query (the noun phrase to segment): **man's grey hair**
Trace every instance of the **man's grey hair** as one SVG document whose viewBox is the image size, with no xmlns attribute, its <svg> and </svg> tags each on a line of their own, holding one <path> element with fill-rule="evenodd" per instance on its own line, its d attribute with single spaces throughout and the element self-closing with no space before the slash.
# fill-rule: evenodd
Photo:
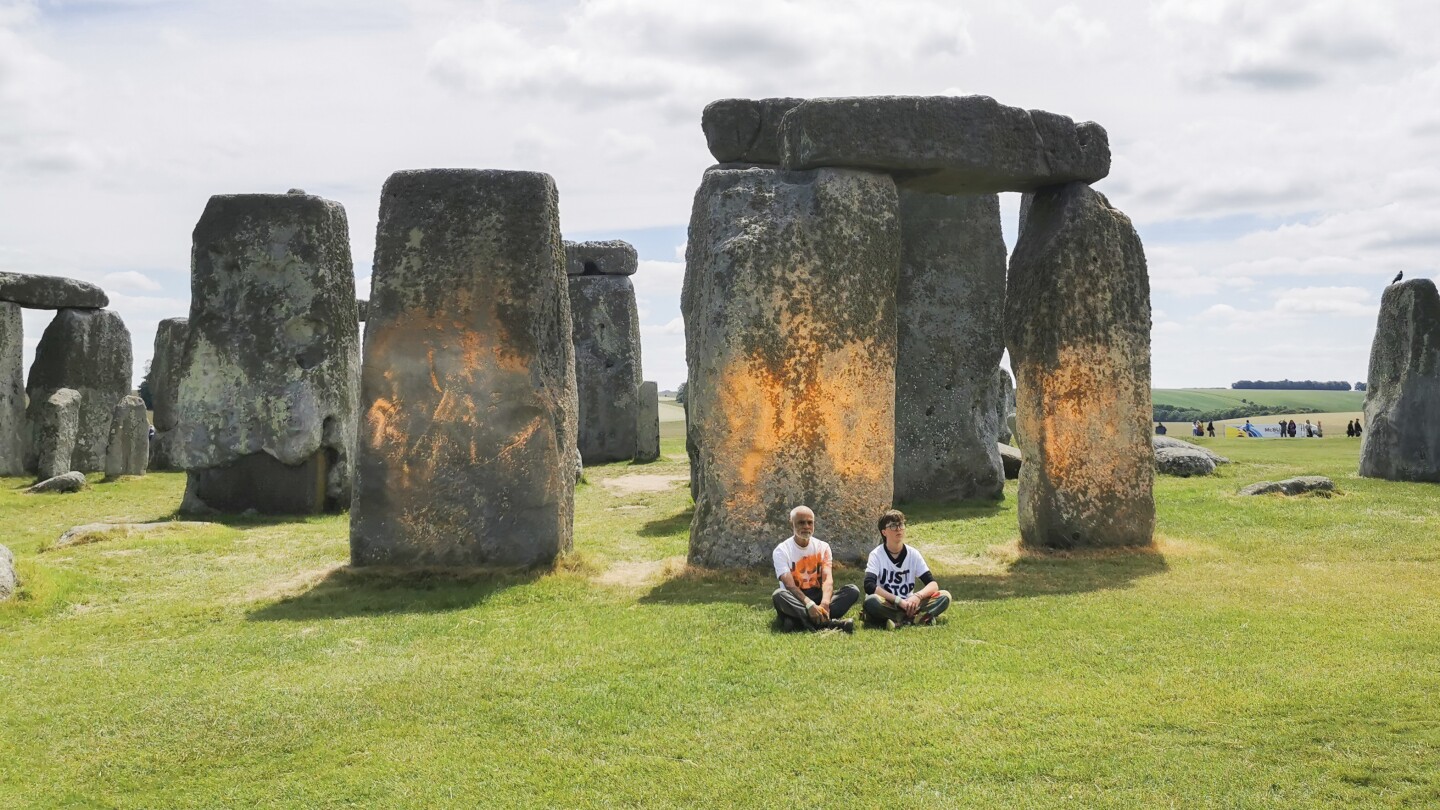
<svg viewBox="0 0 1440 810">
<path fill-rule="evenodd" d="M 789 516 L 790 520 L 793 522 L 797 516 L 802 510 L 808 512 L 813 516 L 814 514 L 813 510 L 803 504 L 795 507 L 790 511 Z"/>
</svg>

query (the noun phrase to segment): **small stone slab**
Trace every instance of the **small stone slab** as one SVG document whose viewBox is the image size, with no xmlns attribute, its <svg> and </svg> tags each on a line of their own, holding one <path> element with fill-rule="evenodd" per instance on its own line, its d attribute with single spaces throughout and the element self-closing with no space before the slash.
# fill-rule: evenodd
<svg viewBox="0 0 1440 810">
<path fill-rule="evenodd" d="M 38 403 L 31 403 L 31 447 L 35 457 L 33 468 L 39 480 L 51 479 L 70 471 L 79 423 L 82 395 L 73 389 L 61 388 Z"/>
<path fill-rule="evenodd" d="M 0 603 L 10 598 L 18 588 L 18 578 L 15 571 L 13 554 L 5 545 L 0 545 Z"/>
<path fill-rule="evenodd" d="M 639 387 L 637 400 L 636 435 L 636 446 L 633 461 L 637 463 L 646 463 L 658 460 L 660 456 L 660 446 L 658 400 L 658 385 L 652 381 L 644 381 Z"/>
<path fill-rule="evenodd" d="M 108 306 L 109 300 L 105 292 L 97 285 L 73 279 L 55 276 L 0 272 L 0 301 L 10 301 L 26 308 L 55 310 L 64 308 L 101 309 Z"/>
<path fill-rule="evenodd" d="M 1175 448 L 1183 450 L 1198 452 L 1207 456 L 1217 465 L 1231 463 L 1229 459 L 1218 454 L 1211 450 L 1177 438 L 1155 435 L 1152 439 L 1152 444 L 1157 451 L 1162 448 Z"/>
<path fill-rule="evenodd" d="M 603 275 L 626 276 L 634 275 L 638 268 L 638 252 L 630 243 L 620 240 L 605 240 L 582 242 L 565 242 L 566 270 L 568 276 L 590 276 Z"/>
<path fill-rule="evenodd" d="M 1301 494 L 1312 491 L 1329 492 L 1334 492 L 1334 482 L 1327 477 L 1319 476 L 1301 476 L 1274 482 L 1263 481 L 1247 486 L 1240 490 L 1239 494 L 1248 496 L 1278 493 L 1289 496 Z"/>
<path fill-rule="evenodd" d="M 1010 480 L 1018 479 L 1023 461 L 1022 452 L 1017 448 L 1011 445 L 1003 443 L 996 443 L 1001 458 L 1005 479 Z"/>
<path fill-rule="evenodd" d="M 144 475 L 147 468 L 149 456 L 149 424 L 143 399 L 136 395 L 126 395 L 113 408 L 105 468 L 106 479 L 114 479 L 123 476 Z"/>
<path fill-rule="evenodd" d="M 1155 465 L 1158 472 L 1168 475 L 1182 477 L 1209 475 L 1216 470 L 1216 462 L 1198 447 L 1193 449 L 1171 446 L 1155 447 Z"/>
<path fill-rule="evenodd" d="M 752 99 L 732 98 L 718 100 L 707 105 L 702 114 L 702 126 L 710 152 L 720 163 L 744 163 L 778 165 L 781 161 L 780 125 L 785 114 L 802 102 L 802 98 L 780 98 Z"/>
<path fill-rule="evenodd" d="M 1033 190 L 1075 181 L 1091 183 L 1108 175 L 1111 159 L 1106 130 L 1092 122 L 1077 123 L 1064 115 L 1005 106 L 986 96 L 948 97 L 877 96 L 810 99 L 786 112 L 781 127 L 784 166 L 793 170 L 833 166 L 863 168 L 892 173 L 898 185 L 923 191 L 951 194 Z"/>
<path fill-rule="evenodd" d="M 58 540 L 46 550 L 52 550 L 72 546 L 77 546 L 106 540 L 125 539 L 131 537 L 176 529 L 191 528 L 207 528 L 222 524 L 202 521 L 160 521 L 143 523 L 112 523 L 98 522 L 73 527 L 62 534 Z"/>
<path fill-rule="evenodd" d="M 78 492 L 86 486 L 86 479 L 84 474 L 78 471 L 70 471 L 58 476 L 52 477 L 33 485 L 24 491 L 32 494 L 45 493 L 67 493 Z"/>
</svg>

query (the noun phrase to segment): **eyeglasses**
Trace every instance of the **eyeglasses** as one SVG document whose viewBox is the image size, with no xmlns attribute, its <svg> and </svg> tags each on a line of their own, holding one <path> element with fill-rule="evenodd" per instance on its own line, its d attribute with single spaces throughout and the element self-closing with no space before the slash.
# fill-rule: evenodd
<svg viewBox="0 0 1440 810">
<path fill-rule="evenodd" d="M 795 525 L 814 525 L 814 520 L 808 520 L 798 519 L 794 521 Z"/>
</svg>

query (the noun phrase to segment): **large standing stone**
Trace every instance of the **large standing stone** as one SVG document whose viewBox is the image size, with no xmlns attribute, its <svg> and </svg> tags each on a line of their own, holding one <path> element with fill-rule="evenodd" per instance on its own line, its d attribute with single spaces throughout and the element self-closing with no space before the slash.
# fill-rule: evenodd
<svg viewBox="0 0 1440 810">
<path fill-rule="evenodd" d="M 659 412 L 658 385 L 652 381 L 641 382 L 638 391 L 638 404 L 636 420 L 636 446 L 634 456 L 634 462 L 646 463 L 658 460 L 660 455 Z"/>
<path fill-rule="evenodd" d="M 686 329 L 688 438 L 697 496 L 690 538 L 689 560 L 705 566 L 752 566 L 769 560 L 773 546 L 791 533 L 788 511 L 803 503 L 817 511 L 817 536 L 830 542 L 838 559 L 855 560 L 875 545 L 875 519 L 892 501 L 895 387 L 895 287 L 901 255 L 897 194 L 889 176 L 861 171 L 826 169 L 812 172 L 714 168 L 707 171 L 696 194 L 690 227 L 682 305 Z"/>
<path fill-rule="evenodd" d="M 108 297 L 100 287 L 90 283 L 68 278 L 54 276 L 0 272 L 0 301 L 16 303 L 23 307 L 38 309 L 61 309 L 68 308 L 99 309 L 108 306 Z"/>
<path fill-rule="evenodd" d="M 1017 387 L 1017 431 L 1024 460 L 1019 479 L 1018 510 L 1022 542 L 1029 547 L 1054 548 L 1143 545 L 1151 543 L 1154 529 L 1154 457 L 1150 436 L 1150 311 L 1148 278 L 1142 245 L 1128 218 L 1085 184 L 1073 183 L 1035 192 L 1010 264 L 1006 319 L 1009 350 Z"/>
<path fill-rule="evenodd" d="M 1433 281 L 1421 278 L 1390 285 L 1383 294 L 1370 356 L 1364 412 L 1365 427 L 1359 466 L 1359 475 L 1398 481 L 1440 481 L 1440 296 Z"/>
<path fill-rule="evenodd" d="M 636 250 L 625 242 L 567 243 L 568 289 L 572 317 L 578 403 L 578 445 L 585 465 L 632 459 L 636 448 L 637 395 L 641 377 L 641 350 L 637 303 L 630 276 L 637 268 Z"/>
<path fill-rule="evenodd" d="M 1011 423 L 1015 408 L 1016 397 L 1014 382 L 1009 372 L 1003 367 L 997 366 L 994 373 L 991 391 L 999 430 L 998 441 L 1003 444 L 1009 444 L 1013 438 Z"/>
<path fill-rule="evenodd" d="M 137 395 L 130 395 L 123 398 L 114 406 L 105 469 L 105 476 L 111 479 L 123 476 L 143 475 L 147 467 L 149 455 L 149 424 L 143 399 Z"/>
<path fill-rule="evenodd" d="M 986 96 L 942 97 L 881 96 L 810 99 L 785 114 L 781 128 L 784 167 L 792 169 L 807 169 L 825 166 L 847 166 L 890 172 L 901 186 L 929 192 L 956 194 L 1025 191 L 1072 181 L 1092 182 L 1108 175 L 1111 155 L 1105 130 L 1094 122 L 1077 123 L 1063 115 L 1004 106 Z"/>
<path fill-rule="evenodd" d="M 77 390 L 61 388 L 40 401 L 31 403 L 30 418 L 31 433 L 30 448 L 36 460 L 32 466 L 36 473 L 37 480 L 46 480 L 69 472 L 76 442 L 82 405 L 82 396 Z"/>
<path fill-rule="evenodd" d="M 997 195 L 949 196 L 902 190 L 898 193 L 903 252 L 896 295 L 897 326 L 895 460 L 894 498 L 899 501 L 949 501 L 1002 498 L 1005 478 L 997 446 L 1000 427 L 995 409 L 994 374 L 1004 349 L 1003 327 L 1006 250 L 1002 235 Z"/>
<path fill-rule="evenodd" d="M 4 545 L 0 545 L 0 601 L 4 601 L 10 598 L 18 588 L 19 583 L 15 570 L 13 553 Z"/>
<path fill-rule="evenodd" d="M 576 450 L 575 370 L 556 188 L 548 174 L 510 171 L 432 170 L 397 172 L 385 183 L 380 207 L 362 383 L 362 419 L 355 496 L 351 512 L 351 555 L 355 565 L 489 566 L 548 562 L 571 548 Z"/>
<path fill-rule="evenodd" d="M 721 163 L 745 163 L 778 165 L 781 161 L 780 125 L 785 114 L 804 100 L 799 98 L 781 98 L 751 99 L 731 98 L 714 101 L 707 105 L 702 114 L 702 128 L 711 154 Z"/>
<path fill-rule="evenodd" d="M 182 434 L 176 430 L 179 424 L 179 387 L 184 349 L 188 336 L 188 318 L 169 318 L 159 322 L 155 338 L 153 354 L 148 377 L 153 409 L 153 421 L 156 434 L 151 444 L 149 468 L 159 470 L 179 469 L 176 448 Z"/>
<path fill-rule="evenodd" d="M 189 473 L 183 509 L 299 513 L 342 509 L 349 504 L 358 396 L 358 330 L 347 218 L 340 203 L 298 193 L 212 196 L 193 233 L 191 310 L 181 365 L 174 460 Z"/>
<path fill-rule="evenodd" d="M 15 303 L 0 302 L 0 475 L 11 476 L 23 475 L 25 469 L 24 460 L 25 411 L 26 407 L 23 362 L 23 328 L 21 308 Z"/>
<path fill-rule="evenodd" d="M 60 388 L 70 388 L 80 393 L 81 397 L 74 451 L 65 471 L 94 472 L 104 469 L 113 408 L 118 401 L 131 392 L 132 356 L 131 336 L 120 316 L 111 310 L 61 309 L 44 331 L 37 347 L 27 383 L 30 413 Z"/>
</svg>

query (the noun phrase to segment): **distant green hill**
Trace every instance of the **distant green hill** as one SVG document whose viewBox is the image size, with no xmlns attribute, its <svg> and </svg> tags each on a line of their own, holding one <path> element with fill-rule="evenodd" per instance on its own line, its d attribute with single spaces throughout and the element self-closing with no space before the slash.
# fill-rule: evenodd
<svg viewBox="0 0 1440 810">
<path fill-rule="evenodd" d="M 1181 421 L 1235 418 L 1278 413 L 1327 413 L 1360 411 L 1363 407 L 1365 392 L 1351 391 L 1233 389 L 1152 389 L 1155 418 L 1167 421 Z"/>
</svg>

